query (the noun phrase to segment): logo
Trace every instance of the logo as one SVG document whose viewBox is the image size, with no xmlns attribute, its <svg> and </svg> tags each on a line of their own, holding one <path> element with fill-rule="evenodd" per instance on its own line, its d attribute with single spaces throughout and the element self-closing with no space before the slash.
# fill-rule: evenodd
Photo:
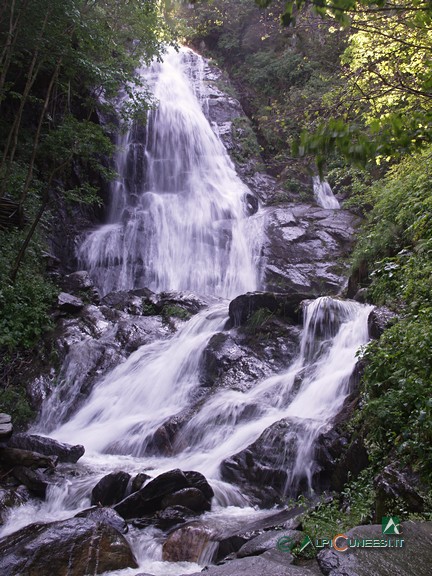
<svg viewBox="0 0 432 576">
<path fill-rule="evenodd" d="M 296 545 L 296 541 L 294 538 L 287 536 L 283 536 L 278 540 L 277 545 L 277 549 L 282 552 L 291 552 L 293 547 Z M 306 535 L 304 539 L 299 543 L 299 549 L 297 553 L 301 553 L 310 545 L 314 546 L 310 537 Z"/>
<path fill-rule="evenodd" d="M 382 534 L 387 535 L 398 535 L 402 533 L 402 529 L 400 523 L 399 517 L 396 516 L 392 517 L 388 517 L 384 516 L 382 519 Z"/>
<path fill-rule="evenodd" d="M 277 542 L 277 549 L 282 552 L 290 552 L 293 547 L 295 543 L 294 539 L 288 536 L 282 536 Z"/>
</svg>

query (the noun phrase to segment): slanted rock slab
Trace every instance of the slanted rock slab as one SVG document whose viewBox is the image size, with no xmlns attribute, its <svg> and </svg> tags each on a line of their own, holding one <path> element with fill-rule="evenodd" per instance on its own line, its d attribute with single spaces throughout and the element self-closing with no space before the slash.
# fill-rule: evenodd
<svg viewBox="0 0 432 576">
<path fill-rule="evenodd" d="M 374 540 L 390 539 L 394 541 L 396 537 L 404 540 L 403 547 L 351 548 L 344 552 L 339 552 L 333 549 L 325 549 L 319 552 L 317 559 L 323 574 L 329 576 L 430 576 L 432 563 L 432 522 L 406 522 L 401 525 L 402 533 L 398 536 L 382 536 L 382 525 L 369 525 L 356 527 L 346 532 L 346 536 L 350 538 Z"/>
<path fill-rule="evenodd" d="M 78 576 L 98 574 L 108 571 L 139 567 L 127 542 L 121 534 L 110 525 L 96 522 L 86 518 L 73 518 L 68 520 L 46 524 L 32 524 L 0 540 L 0 574 L 10 576 Z"/>
</svg>

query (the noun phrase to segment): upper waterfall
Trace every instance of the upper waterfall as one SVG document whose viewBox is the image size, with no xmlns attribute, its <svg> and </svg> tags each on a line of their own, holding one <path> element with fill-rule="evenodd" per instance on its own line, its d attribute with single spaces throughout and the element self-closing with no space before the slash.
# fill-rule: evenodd
<svg viewBox="0 0 432 576">
<path fill-rule="evenodd" d="M 314 176 L 312 180 L 313 182 L 313 190 L 314 194 L 317 204 L 323 208 L 328 209 L 339 209 L 340 207 L 339 201 L 337 200 L 332 191 L 330 184 L 326 180 L 322 181 L 319 176 Z"/>
<path fill-rule="evenodd" d="M 231 297 L 257 287 L 256 260 L 256 235 L 246 223 L 244 197 L 249 191 L 239 178 L 223 145 L 205 117 L 206 101 L 206 87 L 202 77 L 203 59 L 190 50 L 183 48 L 178 52 L 170 51 L 163 62 L 142 70 L 142 75 L 157 99 L 157 106 L 149 112 L 145 128 L 135 123 L 127 133 L 118 136 L 115 164 L 118 176 L 111 186 L 110 221 L 88 235 L 77 251 L 81 267 L 88 269 L 101 293 L 147 287 L 157 292 L 164 290 L 190 290 L 197 293 Z"/>
</svg>

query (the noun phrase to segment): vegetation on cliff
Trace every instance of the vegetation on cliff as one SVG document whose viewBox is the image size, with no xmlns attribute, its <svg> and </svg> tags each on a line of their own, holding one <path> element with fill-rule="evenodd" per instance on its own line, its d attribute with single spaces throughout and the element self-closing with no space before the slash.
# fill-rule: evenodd
<svg viewBox="0 0 432 576">
<path fill-rule="evenodd" d="M 0 371 L 2 378 L 2 409 L 17 412 L 17 400 L 8 388 L 11 358 L 17 358 L 17 352 L 34 347 L 49 324 L 48 312 L 56 290 L 54 284 L 45 277 L 44 229 L 49 229 L 57 206 L 99 203 L 101 182 L 111 176 L 106 160 L 113 150 L 107 126 L 102 127 L 99 121 L 100 115 L 109 116 L 111 103 L 121 87 L 131 92 L 131 100 L 121 112 L 125 120 L 148 109 L 152 102 L 144 86 L 140 92 L 132 92 L 129 87 L 141 82 L 135 72 L 139 64 L 160 56 L 168 43 L 173 41 L 173 35 L 163 16 L 159 2 L 135 0 L 124 3 L 108 0 L 103 2 L 84 0 L 6 0 L 0 9 L 0 239 L 2 248 L 0 256 Z"/>
</svg>

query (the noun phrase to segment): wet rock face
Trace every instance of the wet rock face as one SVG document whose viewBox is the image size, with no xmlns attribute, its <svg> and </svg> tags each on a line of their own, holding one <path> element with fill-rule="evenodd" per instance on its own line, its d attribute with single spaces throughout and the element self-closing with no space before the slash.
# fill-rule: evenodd
<svg viewBox="0 0 432 576">
<path fill-rule="evenodd" d="M 223 479 L 239 485 L 243 491 L 251 497 L 253 501 L 265 507 L 274 505 L 275 502 L 280 502 L 285 493 L 285 487 L 289 477 L 289 466 L 294 460 L 296 453 L 298 439 L 297 432 L 301 423 L 291 419 L 286 418 L 275 423 L 266 429 L 256 441 L 243 450 L 222 462 L 220 470 Z"/>
<path fill-rule="evenodd" d="M 419 477 L 410 470 L 404 468 L 398 463 L 393 463 L 386 466 L 374 479 L 374 484 L 377 496 L 376 507 L 377 517 L 385 515 L 386 510 L 394 508 L 397 503 L 404 502 L 408 510 L 415 512 L 423 512 L 425 504 L 424 499 L 420 493 L 421 490 Z"/>
<path fill-rule="evenodd" d="M 277 207 L 267 209 L 266 231 L 267 241 L 263 247 L 264 269 L 264 281 L 267 289 L 276 292 L 299 293 L 311 293 L 316 296 L 338 294 L 345 284 L 347 268 L 340 261 L 350 253 L 355 229 L 358 218 L 346 210 L 327 210 L 308 204 L 282 204 Z"/>
<path fill-rule="evenodd" d="M 137 563 L 124 536 L 108 524 L 98 522 L 85 518 L 74 518 L 68 520 L 46 524 L 32 524 L 0 540 L 0 573 L 10 576 L 76 576 L 99 574 L 106 571 L 119 570 L 127 568 L 137 568 Z"/>
<path fill-rule="evenodd" d="M 55 400 L 51 412 L 46 418 L 53 428 L 69 416 L 85 402 L 94 385 L 101 377 L 123 361 L 142 345 L 172 336 L 182 323 L 208 304 L 208 301 L 187 292 L 173 292 L 157 294 L 145 289 L 112 293 L 105 296 L 99 304 L 87 304 L 73 314 L 59 313 L 53 344 L 61 368 L 58 373 L 53 370 L 30 380 L 27 386 L 27 391 L 34 409 L 39 412 L 43 400 L 54 392 Z M 81 274 L 84 278 L 86 287 L 90 281 L 86 274 Z M 70 403 L 70 396 L 74 396 L 74 403 Z M 71 385 L 76 389 L 71 395 Z M 81 286 L 79 282 L 70 285 Z"/>
<path fill-rule="evenodd" d="M 243 450 L 223 461 L 221 465 L 221 473 L 223 478 L 240 486 L 245 494 L 249 495 L 252 501 L 262 506 L 272 506 L 276 502 L 283 502 L 287 494 L 294 497 L 308 489 L 307 478 L 293 478 L 291 474 L 297 455 L 299 438 L 302 434 L 305 423 L 294 418 L 285 418 L 273 424 L 264 431 L 256 441 Z M 341 490 L 346 482 L 350 473 L 356 476 L 369 464 L 368 455 L 361 436 L 353 436 L 347 433 L 345 424 L 350 420 L 357 403 L 357 393 L 353 392 L 335 418 L 316 438 L 314 448 L 314 462 L 310 472 L 315 487 L 318 491 L 329 490 Z"/>
</svg>

